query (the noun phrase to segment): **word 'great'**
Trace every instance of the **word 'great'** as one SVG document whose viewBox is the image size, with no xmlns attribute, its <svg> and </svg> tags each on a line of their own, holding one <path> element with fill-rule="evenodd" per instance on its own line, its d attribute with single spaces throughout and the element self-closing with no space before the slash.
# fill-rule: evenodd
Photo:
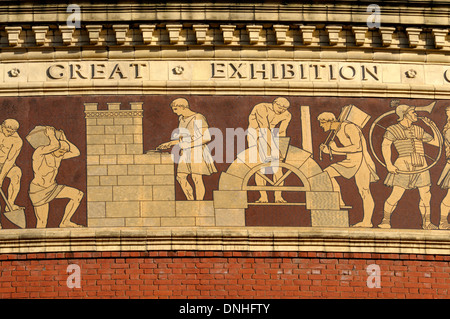
<svg viewBox="0 0 450 319">
<path fill-rule="evenodd" d="M 67 79 L 76 80 L 107 79 L 141 79 L 148 67 L 147 63 L 136 62 L 120 63 L 110 63 L 100 62 L 98 63 L 91 63 L 87 64 L 85 63 L 53 64 L 47 68 L 47 78 L 54 80 Z"/>
</svg>

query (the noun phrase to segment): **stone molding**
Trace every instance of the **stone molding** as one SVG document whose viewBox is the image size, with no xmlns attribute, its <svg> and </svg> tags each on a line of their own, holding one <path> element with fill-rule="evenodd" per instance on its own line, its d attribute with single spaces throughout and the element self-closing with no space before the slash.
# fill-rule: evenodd
<svg viewBox="0 0 450 319">
<path fill-rule="evenodd" d="M 285 22 L 302 21 L 306 22 L 327 21 L 365 23 L 369 14 L 366 8 L 373 3 L 368 1 L 326 0 L 317 2 L 305 1 L 288 2 L 280 1 L 253 3 L 241 3 L 237 1 L 219 2 L 192 2 L 188 3 L 175 1 L 155 3 L 138 1 L 115 1 L 105 5 L 105 2 L 99 3 L 81 0 L 76 2 L 82 10 L 83 20 L 90 23 L 95 23 L 99 21 L 186 21 L 248 21 Z M 447 27 L 449 23 L 449 0 L 436 1 L 428 0 L 411 0 L 405 1 L 386 0 L 379 3 L 383 14 L 383 23 L 396 25 L 405 24 L 423 25 L 430 24 Z M 17 4 L 9 1 L 0 5 L 0 23 L 20 23 L 33 21 L 37 23 L 65 22 L 71 13 L 66 11 L 69 3 L 59 0 L 53 0 L 43 4 L 37 1 Z"/>
<path fill-rule="evenodd" d="M 137 228 L 129 227 L 124 228 L 116 227 L 107 228 L 51 229 L 3 230 L 0 239 L 0 254 L 16 253 L 116 251 L 188 250 L 232 251 L 299 251 L 365 253 L 427 254 L 450 255 L 450 240 L 446 231 L 434 230 L 407 230 L 357 229 L 307 228 L 247 227 L 243 229 L 220 227 L 174 227 L 141 227 Z"/>
<path fill-rule="evenodd" d="M 188 91 L 192 95 L 214 94 L 221 95 L 261 95 L 259 94 L 286 96 L 292 95 L 307 96 L 368 97 L 406 98 L 441 99 L 450 99 L 450 93 L 448 86 L 442 85 L 378 84 L 364 84 L 362 87 L 360 83 L 335 84 L 331 83 L 307 82 L 292 83 L 279 81 L 273 82 L 259 83 L 235 81 L 226 82 L 196 81 L 175 82 L 165 81 L 155 81 L 144 83 L 140 82 L 135 85 L 127 82 L 121 83 L 102 82 L 94 86 L 90 83 L 77 82 L 70 85 L 58 83 L 25 83 L 18 85 L 17 83 L 3 84 L 0 90 L 0 96 L 34 96 L 67 95 L 87 95 L 108 94 L 119 95 L 124 94 L 131 95 L 154 94 L 184 94 Z"/>
</svg>

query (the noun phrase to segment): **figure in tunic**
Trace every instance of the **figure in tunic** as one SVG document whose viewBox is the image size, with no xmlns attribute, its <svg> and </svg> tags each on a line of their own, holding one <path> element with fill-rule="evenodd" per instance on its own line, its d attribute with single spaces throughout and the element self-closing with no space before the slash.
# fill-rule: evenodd
<svg viewBox="0 0 450 319">
<path fill-rule="evenodd" d="M 286 136 L 287 129 L 291 119 L 291 114 L 288 110 L 290 103 L 286 98 L 278 97 L 271 103 L 260 103 L 254 106 L 249 116 L 249 120 L 247 140 L 250 151 L 256 150 L 257 154 L 257 160 L 263 163 L 265 163 L 279 160 L 279 151 L 277 143 L 277 138 Z M 277 169 L 277 167 L 272 167 L 274 184 L 282 177 L 283 173 L 281 169 Z M 260 198 L 255 202 L 260 203 L 268 203 L 267 193 L 264 191 L 260 191 Z M 281 191 L 275 191 L 275 202 L 282 203 L 287 201 L 283 199 Z M 257 186 L 265 185 L 266 181 L 256 173 L 255 178 L 255 182 Z M 261 173 L 265 174 L 264 168 Z"/>
<path fill-rule="evenodd" d="M 15 163 L 18 156 L 23 146 L 23 142 L 17 131 L 19 127 L 19 123 L 13 119 L 7 119 L 1 124 L 0 135 L 0 188 L 6 176 L 10 181 L 7 194 L 7 199 L 13 210 L 19 209 L 19 206 L 15 204 L 15 201 L 19 192 L 22 173 L 21 169 Z M 7 206 L 5 210 L 9 210 Z"/>
<path fill-rule="evenodd" d="M 339 122 L 335 117 L 333 113 L 327 112 L 319 114 L 318 118 L 320 125 L 325 132 L 332 130 L 336 131 L 336 136 L 343 147 L 338 147 L 334 141 L 330 141 L 329 145 L 322 144 L 320 147 L 322 152 L 329 154 L 331 149 L 332 154 L 347 156 L 344 160 L 332 164 L 324 169 L 330 176 L 333 186 L 334 191 L 339 192 L 340 202 L 340 207 L 345 206 L 341 193 L 340 187 L 335 178 L 341 176 L 347 179 L 354 177 L 359 193 L 363 202 L 364 216 L 363 221 L 352 226 L 355 227 L 372 227 L 372 218 L 374 207 L 374 202 L 370 188 L 370 183 L 380 180 L 376 173 L 375 165 L 368 152 L 366 141 L 359 127 L 355 124 L 347 121 Z"/>
<path fill-rule="evenodd" d="M 32 157 L 32 165 L 34 177 L 30 184 L 29 191 L 29 196 L 34 208 L 37 221 L 36 228 L 46 228 L 49 212 L 49 203 L 55 199 L 69 199 L 61 222 L 59 227 L 83 227 L 71 221 L 71 219 L 78 207 L 84 195 L 82 191 L 72 187 L 57 184 L 56 179 L 62 160 L 73 158 L 80 155 L 79 149 L 67 139 L 63 131 L 60 131 L 60 138 L 56 139 L 55 127 L 45 127 L 45 134 L 49 140 L 49 145 L 38 146 L 35 150 Z"/>
<path fill-rule="evenodd" d="M 179 124 L 178 128 L 172 135 L 171 141 L 162 144 L 157 147 L 157 150 L 166 150 L 178 144 L 181 154 L 178 159 L 177 175 L 177 179 L 185 195 L 188 200 L 203 200 L 205 193 L 205 188 L 203 180 L 203 175 L 210 175 L 217 172 L 213 159 L 207 144 L 211 139 L 206 118 L 202 114 L 194 112 L 190 108 L 189 102 L 183 98 L 173 100 L 170 105 L 174 113 L 179 116 Z M 190 174 L 195 185 L 195 197 L 194 191 L 187 178 Z"/>
<path fill-rule="evenodd" d="M 436 146 L 439 146 L 439 141 L 436 135 L 432 136 L 426 132 L 422 127 L 411 124 L 417 122 L 418 117 L 414 106 L 402 105 L 396 106 L 396 113 L 398 117 L 398 123 L 388 127 L 383 137 L 382 148 L 383 157 L 385 161 L 388 174 L 385 180 L 385 185 L 392 187 L 392 191 L 390 195 L 387 199 L 384 206 L 384 216 L 382 221 L 378 227 L 383 228 L 390 228 L 390 218 L 405 190 L 418 189 L 420 197 L 419 208 L 422 217 L 423 225 L 423 229 L 436 229 L 437 227 L 431 223 L 430 217 L 431 213 L 430 208 L 431 194 L 430 190 L 431 182 L 429 171 L 422 169 L 427 167 L 427 163 L 425 158 L 424 143 Z M 398 153 L 397 159 L 392 163 L 391 155 L 392 153 L 391 148 L 393 144 Z M 424 123 L 431 128 L 431 120 L 427 118 L 421 118 Z M 422 171 L 415 174 L 414 171 Z M 401 173 L 406 171 L 412 173 Z"/>
</svg>

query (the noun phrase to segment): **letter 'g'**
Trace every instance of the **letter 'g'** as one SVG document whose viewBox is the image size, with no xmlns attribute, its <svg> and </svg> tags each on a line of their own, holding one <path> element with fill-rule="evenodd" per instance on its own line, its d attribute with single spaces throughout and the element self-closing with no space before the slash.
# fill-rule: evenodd
<svg viewBox="0 0 450 319">
<path fill-rule="evenodd" d="M 47 76 L 52 79 L 62 79 L 66 74 L 64 65 L 56 64 L 55 65 L 51 65 L 47 70 Z"/>
</svg>

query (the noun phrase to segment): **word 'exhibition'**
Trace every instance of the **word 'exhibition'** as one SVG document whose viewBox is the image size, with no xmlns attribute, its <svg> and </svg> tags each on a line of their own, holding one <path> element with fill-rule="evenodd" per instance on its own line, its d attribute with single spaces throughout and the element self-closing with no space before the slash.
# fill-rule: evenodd
<svg viewBox="0 0 450 319">
<path fill-rule="evenodd" d="M 381 69 L 380 65 L 350 65 L 352 64 L 339 65 L 335 63 L 310 63 L 254 62 L 216 62 L 212 64 L 212 79 L 232 79 L 287 80 L 336 80 L 340 79 L 347 80 L 370 80 L 379 81 Z"/>
</svg>

